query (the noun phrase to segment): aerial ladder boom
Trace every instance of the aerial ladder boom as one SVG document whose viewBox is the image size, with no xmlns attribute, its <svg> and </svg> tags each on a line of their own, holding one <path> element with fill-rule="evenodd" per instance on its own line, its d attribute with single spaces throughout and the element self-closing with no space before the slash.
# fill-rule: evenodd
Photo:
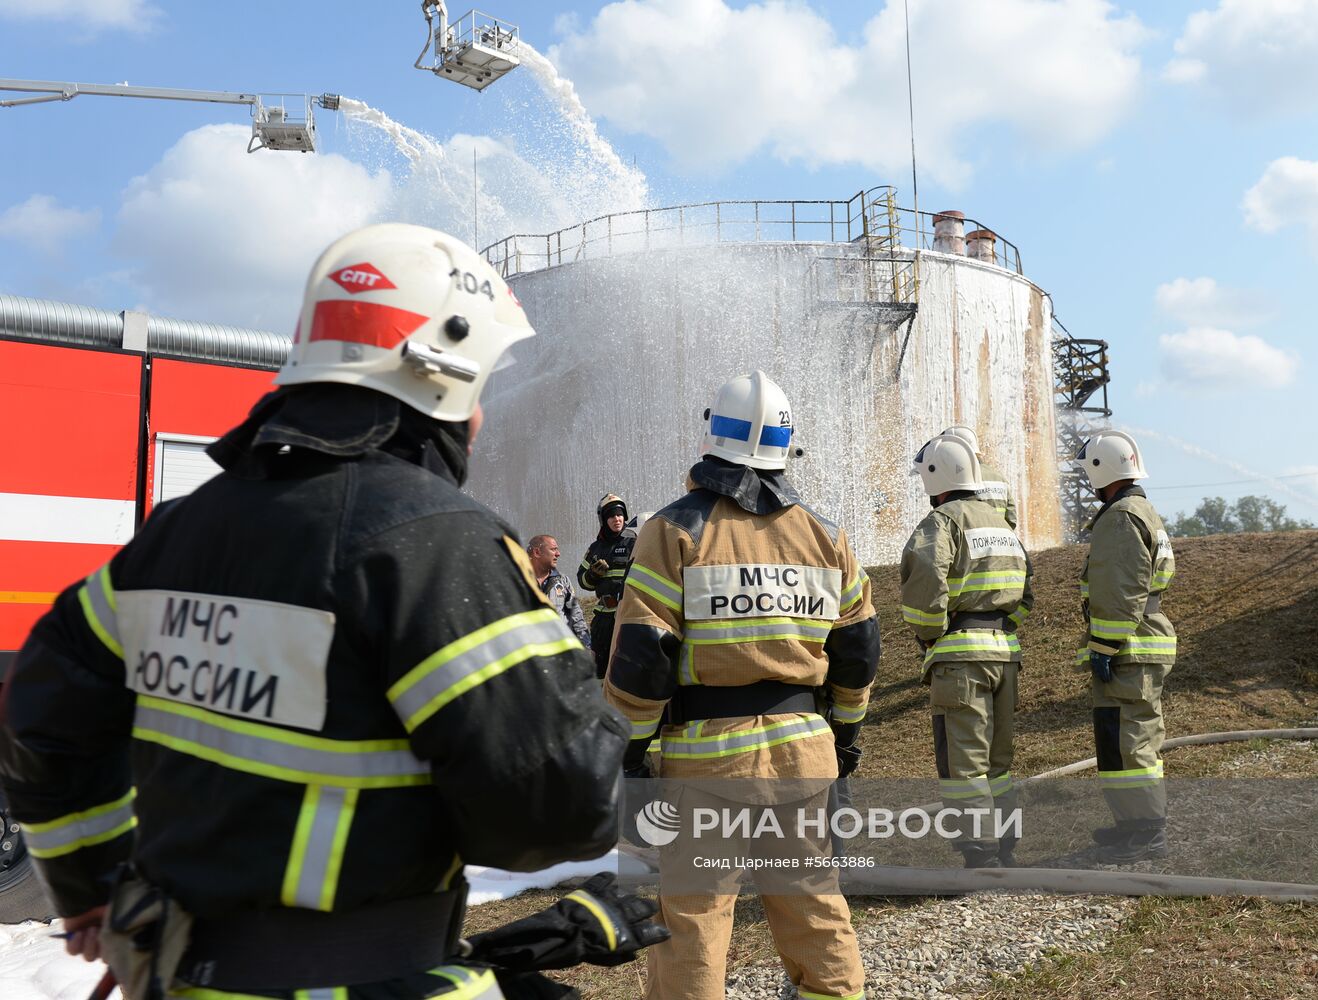
<svg viewBox="0 0 1318 1000">
<path fill-rule="evenodd" d="M 0 90 L 33 93 L 41 96 L 0 99 L 0 108 L 57 101 L 68 101 L 81 95 L 112 96 L 242 105 L 250 107 L 252 118 L 252 137 L 248 149 L 249 153 L 261 148 L 315 152 L 316 144 L 313 104 L 327 110 L 339 110 L 339 95 L 326 93 L 316 97 L 300 94 L 265 94 L 131 86 L 127 84 L 93 84 L 69 82 L 8 79 L 0 78 Z M 300 115 L 290 113 L 285 101 L 290 98 L 302 100 L 303 107 Z"/>
</svg>

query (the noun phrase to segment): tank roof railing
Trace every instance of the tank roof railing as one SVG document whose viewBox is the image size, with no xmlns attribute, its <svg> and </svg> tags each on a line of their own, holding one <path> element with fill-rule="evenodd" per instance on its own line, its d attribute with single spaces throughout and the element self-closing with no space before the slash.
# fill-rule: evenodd
<svg viewBox="0 0 1318 1000">
<path fill-rule="evenodd" d="M 883 185 L 860 192 L 846 200 L 720 200 L 641 209 L 603 215 L 548 234 L 513 234 L 484 248 L 483 256 L 506 278 L 562 264 L 632 252 L 727 243 L 774 242 L 811 242 L 856 243 L 872 236 L 869 207 L 877 200 L 891 201 L 896 189 Z M 934 214 L 897 207 L 899 246 L 904 249 L 932 249 Z M 1012 272 L 1023 274 L 1019 249 L 996 233 L 994 263 Z M 966 228 L 988 229 L 982 223 L 966 218 Z"/>
</svg>

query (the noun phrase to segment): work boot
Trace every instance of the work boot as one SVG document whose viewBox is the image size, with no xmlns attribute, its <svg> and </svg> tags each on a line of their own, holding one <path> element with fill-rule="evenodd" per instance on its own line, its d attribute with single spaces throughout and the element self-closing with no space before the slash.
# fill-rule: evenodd
<svg viewBox="0 0 1318 1000">
<path fill-rule="evenodd" d="M 1003 837 L 999 839 L 997 855 L 1001 868 L 1015 868 L 1020 866 L 1014 856 L 1014 849 L 1019 839 L 1015 837 Z"/>
<path fill-rule="evenodd" d="M 1098 862 L 1105 864 L 1128 864 L 1140 861 L 1167 857 L 1169 850 L 1164 830 L 1161 826 L 1154 828 L 1139 828 L 1127 831 L 1122 839 L 1099 848 L 1097 852 Z"/>
<path fill-rule="evenodd" d="M 1091 836 L 1095 843 L 1105 846 L 1118 843 L 1127 839 L 1132 831 L 1131 827 L 1124 827 L 1118 824 L 1113 826 L 1099 828 L 1092 831 Z"/>
<path fill-rule="evenodd" d="M 997 868 L 1004 867 L 998 856 L 998 849 L 996 845 L 988 844 L 966 844 L 958 848 L 964 856 L 964 869 Z"/>
</svg>

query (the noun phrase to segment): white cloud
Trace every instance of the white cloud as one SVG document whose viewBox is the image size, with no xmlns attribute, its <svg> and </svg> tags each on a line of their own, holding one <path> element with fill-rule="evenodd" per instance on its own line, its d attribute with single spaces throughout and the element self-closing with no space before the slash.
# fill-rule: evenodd
<svg viewBox="0 0 1318 1000">
<path fill-rule="evenodd" d="M 1211 277 L 1181 278 L 1158 286 L 1155 292 L 1155 303 L 1159 311 L 1176 321 L 1189 327 L 1226 327 L 1237 328 L 1256 325 L 1269 317 L 1268 301 L 1256 293 L 1221 286 Z"/>
<path fill-rule="evenodd" d="M 801 0 L 760 0 L 735 9 L 723 0 L 621 0 L 604 7 L 582 31 L 565 38 L 550 54 L 573 80 L 590 110 L 620 128 L 658 138 L 682 167 L 724 169 L 766 149 L 781 160 L 809 164 L 858 164 L 890 176 L 906 169 L 909 159 L 904 19 L 900 0 L 889 0 L 882 11 L 840 39 L 829 20 Z M 975 158 L 967 137 L 975 128 L 1007 126 L 1037 150 L 1071 150 L 1089 145 L 1107 133 L 1132 106 L 1141 69 L 1136 50 L 1147 34 L 1135 16 L 1122 16 L 1105 0 L 912 0 L 910 12 L 918 150 L 924 169 L 947 186 L 965 182 Z"/>
<path fill-rule="evenodd" d="M 1205 87 L 1238 111 L 1249 115 L 1288 110 L 1312 111 L 1312 94 L 1318 87 L 1318 0 L 1221 0 L 1216 8 L 1191 14 L 1174 46 L 1176 56 L 1166 67 L 1162 76 L 1171 82 Z"/>
<path fill-rule="evenodd" d="M 145 0 L 94 0 L 90 3 L 83 0 L 0 0 L 0 18 L 36 21 L 72 21 L 84 28 L 115 28 L 133 31 L 146 31 L 153 27 L 160 15 L 160 9 Z"/>
<path fill-rule="evenodd" d="M 54 254 L 69 239 L 96 231 L 100 221 L 100 212 L 96 208 L 84 211 L 63 206 L 52 196 L 36 194 L 0 213 L 0 238 L 7 238 L 47 254 Z"/>
<path fill-rule="evenodd" d="M 1164 335 L 1158 339 L 1162 355 L 1162 372 L 1169 381 L 1188 389 L 1219 389 L 1274 388 L 1287 385 L 1294 380 L 1300 359 L 1295 354 L 1276 348 L 1257 336 L 1241 336 L 1226 330 L 1209 327 L 1195 327 L 1179 333 Z"/>
<path fill-rule="evenodd" d="M 337 236 L 380 218 L 393 192 L 388 171 L 374 173 L 337 155 L 245 152 L 250 130 L 238 125 L 210 125 L 185 134 L 145 176 L 134 179 L 125 193 L 113 246 L 130 263 L 132 280 L 148 309 L 163 314 L 292 332 L 305 277 L 317 254 Z"/>
<path fill-rule="evenodd" d="M 1246 192 L 1242 204 L 1247 224 L 1264 233 L 1275 233 L 1285 226 L 1295 224 L 1306 226 L 1314 236 L 1318 238 L 1318 162 L 1302 160 L 1295 157 L 1282 157 L 1269 164 L 1259 181 Z"/>
</svg>

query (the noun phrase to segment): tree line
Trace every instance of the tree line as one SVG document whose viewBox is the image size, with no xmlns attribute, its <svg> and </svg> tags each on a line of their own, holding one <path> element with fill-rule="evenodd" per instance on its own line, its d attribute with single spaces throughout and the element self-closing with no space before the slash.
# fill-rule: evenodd
<svg viewBox="0 0 1318 1000">
<path fill-rule="evenodd" d="M 1241 497 L 1232 504 L 1220 497 L 1205 497 L 1192 514 L 1180 513 L 1165 522 L 1169 534 L 1176 537 L 1196 537 L 1208 535 L 1250 532 L 1267 532 L 1312 529 L 1316 526 L 1311 521 L 1294 519 L 1288 516 L 1286 507 L 1268 498 L 1253 495 Z"/>
</svg>

